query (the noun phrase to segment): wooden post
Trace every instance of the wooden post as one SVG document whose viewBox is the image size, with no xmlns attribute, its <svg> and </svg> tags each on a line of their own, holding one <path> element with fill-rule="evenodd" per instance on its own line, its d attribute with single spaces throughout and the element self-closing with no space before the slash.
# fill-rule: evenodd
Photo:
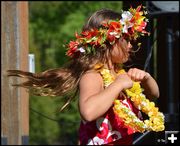
<svg viewBox="0 0 180 146">
<path fill-rule="evenodd" d="M 29 96 L 25 89 L 17 88 L 10 85 L 15 84 L 21 82 L 21 79 L 12 77 L 8 78 L 6 75 L 6 70 L 11 69 L 18 69 L 28 71 L 28 49 L 29 51 L 28 44 L 28 2 L 14 1 L 9 2 L 3 1 L 5 2 L 1 2 L 1 24 L 2 22 L 1 29 L 1 41 L 2 45 L 1 52 L 1 68 L 2 72 L 1 79 L 1 120 L 1 145 L 28 145 L 29 129 Z"/>
</svg>

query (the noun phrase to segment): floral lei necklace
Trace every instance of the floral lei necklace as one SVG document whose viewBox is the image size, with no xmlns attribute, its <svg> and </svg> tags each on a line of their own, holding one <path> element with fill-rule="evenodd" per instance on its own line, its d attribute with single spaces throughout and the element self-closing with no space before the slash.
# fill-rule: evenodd
<svg viewBox="0 0 180 146">
<path fill-rule="evenodd" d="M 132 101 L 136 108 L 140 110 L 146 114 L 149 118 L 149 120 L 147 120 L 141 121 L 135 114 L 135 113 L 130 110 L 130 109 L 120 102 L 122 100 L 116 99 L 114 102 L 113 111 L 124 121 L 125 125 L 130 127 L 136 131 L 141 133 L 145 131 L 146 130 L 150 131 L 154 131 L 159 132 L 157 131 L 162 131 L 165 129 L 164 122 L 164 117 L 163 113 L 159 112 L 157 106 L 156 108 L 154 102 L 150 102 L 143 93 L 143 89 L 141 87 L 139 82 L 133 82 L 133 87 L 125 90 L 125 93 L 130 100 Z M 110 74 L 110 70 L 103 68 L 100 71 L 101 75 L 102 75 L 105 87 L 109 86 L 114 80 L 115 78 Z M 119 74 L 126 72 L 122 69 L 118 71 L 118 75 Z"/>
</svg>

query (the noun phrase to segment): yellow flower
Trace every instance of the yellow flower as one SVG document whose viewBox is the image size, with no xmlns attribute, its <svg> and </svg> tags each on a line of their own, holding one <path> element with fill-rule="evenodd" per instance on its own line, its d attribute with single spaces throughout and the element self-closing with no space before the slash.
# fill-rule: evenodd
<svg viewBox="0 0 180 146">
<path fill-rule="evenodd" d="M 121 118 L 122 118 L 126 125 L 135 130 L 133 131 L 143 132 L 146 130 L 154 131 L 159 132 L 157 131 L 162 131 L 165 129 L 164 122 L 164 117 L 163 113 L 162 113 L 157 110 L 160 110 L 156 107 L 155 106 L 154 102 L 150 102 L 145 96 L 142 92 L 143 92 L 143 89 L 141 87 L 139 82 L 133 82 L 133 87 L 125 90 L 126 95 L 130 98 L 134 105 L 143 112 L 148 115 L 149 119 L 150 120 L 146 120 L 142 121 L 127 107 L 120 102 L 120 100 L 116 99 L 114 102 L 113 111 Z M 110 85 L 114 80 L 113 76 L 111 75 L 109 70 L 107 69 L 103 69 L 99 72 L 101 72 L 105 86 L 106 87 Z M 124 71 L 123 69 L 118 71 L 118 74 L 125 73 L 125 69 Z"/>
</svg>

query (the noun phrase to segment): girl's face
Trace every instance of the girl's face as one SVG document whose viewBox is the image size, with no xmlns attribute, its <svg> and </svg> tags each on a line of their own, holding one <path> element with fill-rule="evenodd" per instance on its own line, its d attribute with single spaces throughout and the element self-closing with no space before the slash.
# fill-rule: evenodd
<svg viewBox="0 0 180 146">
<path fill-rule="evenodd" d="M 112 62 L 115 63 L 124 63 L 128 61 L 130 54 L 130 53 L 132 46 L 130 42 L 128 42 L 124 39 L 120 39 L 119 42 L 116 43 L 113 48 L 111 54 L 112 58 Z"/>
</svg>

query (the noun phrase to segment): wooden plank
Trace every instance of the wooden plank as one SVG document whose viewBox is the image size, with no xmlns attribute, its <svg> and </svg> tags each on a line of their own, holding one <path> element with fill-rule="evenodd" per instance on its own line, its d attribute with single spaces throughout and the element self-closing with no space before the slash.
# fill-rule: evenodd
<svg viewBox="0 0 180 146">
<path fill-rule="evenodd" d="M 28 56 L 29 52 L 28 37 L 28 3 L 26 2 L 19 2 L 18 5 L 19 13 L 20 33 L 20 38 L 23 38 L 21 39 L 20 40 L 20 44 L 21 48 L 20 52 L 20 68 L 23 70 L 28 71 Z M 21 104 L 21 118 L 20 116 L 21 122 L 21 136 L 23 137 L 27 137 L 29 134 L 29 95 L 27 91 L 23 88 L 21 88 L 20 91 L 20 96 L 21 100 L 20 106 Z M 22 79 L 21 81 L 23 81 Z M 23 141 L 22 142 L 23 144 Z"/>
<path fill-rule="evenodd" d="M 27 32 L 28 28 L 26 28 L 27 18 L 27 13 L 26 15 L 27 9 L 27 2 L 2 2 L 1 8 L 2 18 L 1 17 L 2 23 L 1 27 L 2 29 L 1 36 L 2 48 L 1 53 L 2 71 L 1 90 L 2 88 L 1 98 L 2 104 L 1 108 L 2 112 L 1 119 L 2 119 L 1 126 L 2 127 L 1 132 L 1 137 L 7 138 L 7 145 L 20 145 L 22 142 L 22 133 L 28 135 L 28 118 L 24 121 L 21 120 L 25 118 L 24 116 L 26 113 L 28 117 L 28 95 L 21 92 L 21 89 L 18 89 L 11 86 L 12 82 L 14 84 L 18 82 L 19 79 L 13 78 L 7 78 L 6 74 L 6 70 L 11 69 L 20 69 L 27 68 L 28 54 L 27 55 L 28 45 L 27 41 L 28 37 Z M 26 110 L 24 107 L 22 110 L 22 104 L 25 108 L 26 105 Z M 23 61 L 20 56 L 24 57 Z M 26 100 L 21 101 L 22 98 Z M 23 125 L 22 127 L 22 123 L 26 123 Z M 22 112 L 23 109 L 23 114 Z"/>
<path fill-rule="evenodd" d="M 18 126 L 18 116 L 16 115 L 18 112 L 18 103 L 16 99 L 18 92 L 13 88 L 9 85 L 9 84 L 13 82 L 16 83 L 16 79 L 9 79 L 5 76 L 3 74 L 2 81 L 2 105 L 3 109 L 2 110 L 4 114 L 3 115 L 3 123 L 2 127 L 3 127 L 2 135 L 7 138 L 8 145 L 9 144 L 18 144 L 18 137 L 19 133 Z M 16 12 L 16 5 L 12 2 L 3 2 L 2 5 L 2 54 L 2 67 L 4 71 L 11 68 L 16 68 L 16 58 L 15 42 L 14 23 L 14 19 L 13 19 Z M 14 137 L 13 134 L 16 130 L 16 134 Z M 11 12 L 14 11 L 14 13 Z"/>
</svg>

